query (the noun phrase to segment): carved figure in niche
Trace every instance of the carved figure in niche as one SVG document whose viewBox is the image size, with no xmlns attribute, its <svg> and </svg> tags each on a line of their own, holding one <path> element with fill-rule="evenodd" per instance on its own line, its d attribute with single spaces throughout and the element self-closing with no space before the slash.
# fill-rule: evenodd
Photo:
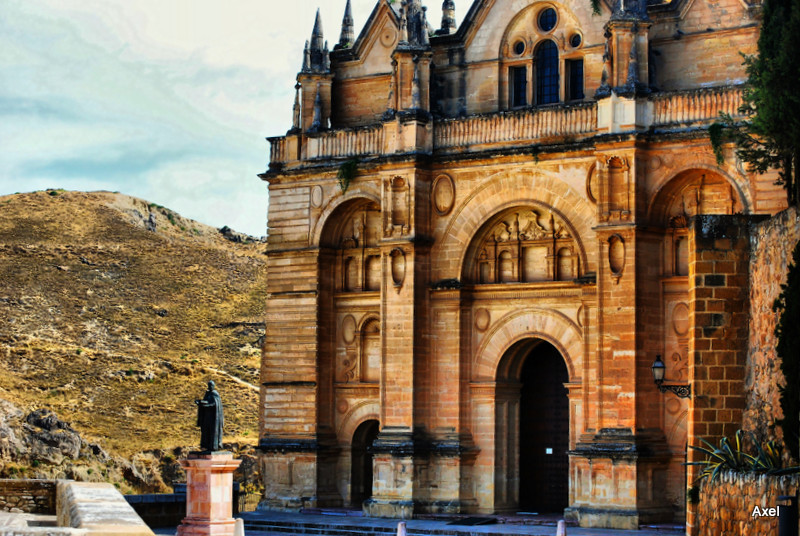
<svg viewBox="0 0 800 536">
<path fill-rule="evenodd" d="M 362 239 L 364 224 L 361 218 L 358 217 L 354 219 L 353 226 L 353 237 L 357 243 Z"/>
</svg>

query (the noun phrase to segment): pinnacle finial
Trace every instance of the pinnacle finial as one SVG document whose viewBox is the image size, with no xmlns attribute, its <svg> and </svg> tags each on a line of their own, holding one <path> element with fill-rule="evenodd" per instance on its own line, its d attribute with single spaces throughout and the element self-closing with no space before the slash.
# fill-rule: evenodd
<svg viewBox="0 0 800 536">
<path fill-rule="evenodd" d="M 321 16 L 319 8 L 317 8 L 316 16 L 311 39 L 311 46 L 312 50 L 316 50 L 321 51 L 323 47 L 324 40 Z"/>
<path fill-rule="evenodd" d="M 454 0 L 444 0 L 442 6 L 442 19 L 441 28 L 438 33 L 443 34 L 447 34 L 454 33 L 457 28 L 455 17 L 455 4 Z"/>
<path fill-rule="evenodd" d="M 354 32 L 354 22 L 352 14 L 351 0 L 347 0 L 345 11 L 343 18 L 339 44 L 342 48 L 346 48 L 352 45 L 355 39 Z"/>
</svg>

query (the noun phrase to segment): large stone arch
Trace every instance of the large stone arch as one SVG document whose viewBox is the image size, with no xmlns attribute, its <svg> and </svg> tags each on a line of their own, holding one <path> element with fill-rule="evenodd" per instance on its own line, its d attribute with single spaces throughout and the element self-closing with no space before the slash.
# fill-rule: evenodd
<svg viewBox="0 0 800 536">
<path fill-rule="evenodd" d="M 524 339 L 536 338 L 544 340 L 556 347 L 563 357 L 568 370 L 571 383 L 580 382 L 579 374 L 585 351 L 583 338 L 579 326 L 559 311 L 539 308 L 528 308 L 510 313 L 499 319 L 487 333 L 478 348 L 473 365 L 473 381 L 495 381 L 501 361 L 509 349 L 518 342 Z"/>
<path fill-rule="evenodd" d="M 577 241 L 582 244 L 592 233 L 595 210 L 585 197 L 567 185 L 554 174 L 550 175 L 532 170 L 531 174 L 499 172 L 487 178 L 465 198 L 455 210 L 445 230 L 436 238 L 431 257 L 439 260 L 434 267 L 433 280 L 460 279 L 468 248 L 474 237 L 488 220 L 502 210 L 516 206 L 533 205 L 549 207 L 571 226 Z M 582 253 L 584 271 L 592 271 L 593 261 L 584 249 Z"/>
<path fill-rule="evenodd" d="M 313 247 L 319 247 L 323 231 L 327 228 L 331 217 L 339 208 L 354 202 L 365 201 L 376 203 L 380 208 L 381 204 L 381 198 L 379 189 L 367 184 L 349 188 L 347 194 L 335 196 L 325 204 L 317 220 L 312 227 L 310 245 Z"/>
</svg>

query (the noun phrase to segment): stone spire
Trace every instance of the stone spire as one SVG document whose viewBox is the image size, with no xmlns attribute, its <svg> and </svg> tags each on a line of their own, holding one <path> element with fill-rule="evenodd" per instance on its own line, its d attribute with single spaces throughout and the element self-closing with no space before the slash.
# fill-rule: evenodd
<svg viewBox="0 0 800 536">
<path fill-rule="evenodd" d="M 302 72 L 310 72 L 311 68 L 311 64 L 310 45 L 308 40 L 306 40 L 304 48 Z"/>
<path fill-rule="evenodd" d="M 310 41 L 306 41 L 306 46 L 304 52 L 303 72 L 307 72 L 323 73 L 328 72 L 330 67 L 329 53 L 327 43 L 324 39 L 320 12 L 319 8 L 316 13 L 316 17 Z"/>
<path fill-rule="evenodd" d="M 342 27 L 340 37 L 339 44 L 341 48 L 351 47 L 355 40 L 354 29 L 354 22 L 352 14 L 351 0 L 347 0 L 345 11 L 342 23 Z"/>
<path fill-rule="evenodd" d="M 443 35 L 454 33 L 457 29 L 455 15 L 455 4 L 454 0 L 444 0 L 442 7 L 442 18 L 441 29 L 436 33 Z"/>
<path fill-rule="evenodd" d="M 311 46 L 312 50 L 322 50 L 324 41 L 322 25 L 321 16 L 319 8 L 317 8 L 315 22 L 312 32 L 311 42 Z"/>
</svg>

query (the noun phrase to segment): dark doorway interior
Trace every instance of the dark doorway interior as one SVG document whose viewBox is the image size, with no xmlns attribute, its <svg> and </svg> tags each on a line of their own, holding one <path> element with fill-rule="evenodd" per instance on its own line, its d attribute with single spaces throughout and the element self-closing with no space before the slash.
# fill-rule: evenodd
<svg viewBox="0 0 800 536">
<path fill-rule="evenodd" d="M 375 420 L 367 420 L 358 426 L 353 436 L 351 455 L 351 496 L 352 506 L 361 507 L 362 503 L 372 496 L 373 469 L 373 460 L 369 449 L 379 433 L 379 422 Z"/>
<path fill-rule="evenodd" d="M 520 473 L 519 506 L 522 511 L 542 513 L 561 513 L 568 505 L 569 462 L 567 452 L 569 448 L 569 408 L 567 390 L 563 384 L 568 382 L 568 372 L 562 357 L 556 348 L 548 343 L 542 342 L 533 348 L 525 360 L 521 373 L 522 387 L 520 405 Z"/>
</svg>

